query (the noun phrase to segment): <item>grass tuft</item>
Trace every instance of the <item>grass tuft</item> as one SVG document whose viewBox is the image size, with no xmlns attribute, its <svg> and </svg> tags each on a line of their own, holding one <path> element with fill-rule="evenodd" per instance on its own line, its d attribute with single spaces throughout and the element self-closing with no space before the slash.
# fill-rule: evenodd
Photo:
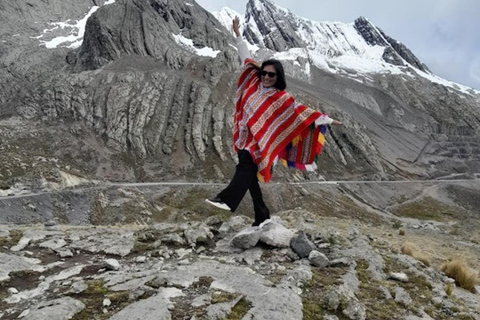
<svg viewBox="0 0 480 320">
<path fill-rule="evenodd" d="M 455 279 L 456 283 L 461 287 L 472 292 L 476 293 L 475 286 L 480 284 L 480 279 L 478 273 L 474 270 L 468 267 L 466 263 L 462 260 L 458 259 L 453 260 L 445 263 L 441 266 L 441 270 L 449 277 Z"/>
<path fill-rule="evenodd" d="M 454 290 L 454 288 L 453 284 L 449 283 L 445 288 L 445 290 L 446 294 L 450 297 L 452 294 Z"/>
<path fill-rule="evenodd" d="M 405 242 L 402 246 L 400 251 L 404 254 L 408 255 L 421 262 L 427 266 L 431 265 L 430 259 L 424 255 L 418 247 L 414 244 L 410 242 Z"/>
</svg>

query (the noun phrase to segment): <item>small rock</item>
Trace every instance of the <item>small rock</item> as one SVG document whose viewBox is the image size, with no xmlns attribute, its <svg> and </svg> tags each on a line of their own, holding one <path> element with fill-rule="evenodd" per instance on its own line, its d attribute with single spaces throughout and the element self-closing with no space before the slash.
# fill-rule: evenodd
<svg viewBox="0 0 480 320">
<path fill-rule="evenodd" d="M 406 290 L 400 287 L 396 287 L 394 293 L 395 297 L 395 301 L 400 303 L 404 305 L 405 306 L 409 306 L 412 304 L 412 300 L 410 296 Z"/>
<path fill-rule="evenodd" d="M 70 288 L 69 292 L 76 293 L 80 293 L 88 289 L 88 285 L 85 281 L 81 280 L 76 282 L 71 285 L 71 290 Z"/>
<path fill-rule="evenodd" d="M 185 259 L 180 261 L 177 263 L 180 265 L 190 265 L 190 261 L 187 259 Z"/>
<path fill-rule="evenodd" d="M 175 233 L 170 233 L 172 234 L 168 234 L 161 238 L 161 240 L 163 243 L 176 245 L 185 245 L 185 241 L 180 235 Z"/>
<path fill-rule="evenodd" d="M 209 294 L 204 294 L 196 298 L 192 301 L 191 305 L 196 308 L 204 306 L 210 304 L 211 300 L 211 298 Z"/>
<path fill-rule="evenodd" d="M 279 272 L 285 272 L 286 271 L 286 267 L 284 266 L 278 266 L 277 269 Z"/>
<path fill-rule="evenodd" d="M 218 236 L 219 238 L 223 238 L 229 233 L 233 231 L 233 232 L 237 232 L 241 230 L 246 225 L 245 218 L 242 216 L 235 216 L 230 219 L 230 220 L 223 223 L 220 227 L 218 231 Z"/>
<path fill-rule="evenodd" d="M 147 259 L 146 256 L 139 256 L 135 258 L 135 262 L 140 263 L 145 263 Z"/>
<path fill-rule="evenodd" d="M 342 268 L 343 267 L 348 267 L 350 264 L 352 259 L 344 257 L 342 258 L 341 258 L 330 261 L 329 266 L 330 267 L 338 267 Z"/>
<path fill-rule="evenodd" d="M 260 239 L 261 235 L 261 231 L 259 227 L 248 227 L 240 232 L 232 238 L 231 242 L 230 242 L 232 246 L 245 249 L 251 248 L 255 246 L 257 244 Z"/>
<path fill-rule="evenodd" d="M 175 251 L 175 253 L 177 256 L 179 260 L 181 260 L 185 257 L 191 254 L 193 251 L 192 249 L 188 249 L 180 248 Z"/>
<path fill-rule="evenodd" d="M 299 234 L 291 239 L 290 245 L 293 251 L 301 258 L 307 258 L 311 251 L 315 249 L 315 245 L 308 239 L 304 231 L 301 231 L 300 234 Z"/>
<path fill-rule="evenodd" d="M 390 274 L 389 272 L 388 278 L 397 281 L 406 282 L 410 281 L 409 280 L 408 276 L 404 273 L 403 272 L 399 273 L 391 272 Z"/>
<path fill-rule="evenodd" d="M 444 282 L 447 284 L 455 284 L 455 279 L 454 279 L 447 277 L 444 279 Z"/>
<path fill-rule="evenodd" d="M 65 250 L 56 250 L 56 253 L 62 258 L 73 257 L 73 252 L 71 250 L 67 249 Z"/>
<path fill-rule="evenodd" d="M 206 219 L 205 222 L 206 225 L 211 226 L 219 224 L 223 222 L 220 216 L 216 215 L 212 216 L 211 216 Z"/>
<path fill-rule="evenodd" d="M 17 252 L 22 250 L 30 243 L 31 239 L 29 238 L 22 237 L 17 244 L 18 245 L 12 246 L 10 250 L 14 252 Z"/>
<path fill-rule="evenodd" d="M 118 261 L 115 259 L 107 259 L 103 262 L 105 263 L 105 267 L 107 270 L 111 270 L 118 271 L 120 269 L 120 265 Z"/>
<path fill-rule="evenodd" d="M 388 288 L 382 286 L 382 287 L 379 288 L 382 290 L 384 297 L 384 299 L 389 300 L 393 298 Z"/>
<path fill-rule="evenodd" d="M 436 305 L 438 305 L 442 304 L 443 300 L 441 297 L 433 297 L 432 299 L 432 303 Z"/>
<path fill-rule="evenodd" d="M 290 243 L 292 239 L 295 235 L 292 231 L 286 228 L 282 225 L 269 219 L 260 224 L 261 234 L 260 241 L 268 245 L 281 248 L 286 248 L 290 247 Z"/>
<path fill-rule="evenodd" d="M 209 227 L 205 225 L 201 225 L 196 229 L 188 229 L 184 231 L 184 235 L 187 240 L 188 244 L 195 244 L 206 243 L 214 237 L 212 232 L 211 232 Z"/>
<path fill-rule="evenodd" d="M 40 247 L 53 250 L 59 249 L 66 245 L 68 243 L 63 239 L 50 239 L 52 240 L 48 240 L 39 244 Z"/>
<path fill-rule="evenodd" d="M 350 299 L 348 303 L 347 307 L 342 313 L 352 320 L 365 320 L 366 318 L 366 310 L 365 306 L 361 303 L 353 299 Z"/>
<path fill-rule="evenodd" d="M 308 257 L 309 260 L 314 266 L 322 268 L 326 267 L 329 263 L 329 259 L 322 253 L 319 252 L 315 250 L 311 251 Z"/>
<path fill-rule="evenodd" d="M 12 288 L 8 288 L 9 295 L 10 294 L 18 294 L 19 291 L 15 288 L 11 287 Z"/>
<path fill-rule="evenodd" d="M 331 247 L 331 243 L 319 243 L 318 246 L 319 249 L 326 249 L 330 247 Z"/>
<path fill-rule="evenodd" d="M 308 196 L 309 194 L 309 193 L 306 189 L 302 188 L 299 188 L 300 193 L 304 196 Z"/>
<path fill-rule="evenodd" d="M 110 306 L 111 304 L 111 300 L 107 298 L 103 300 L 103 306 L 106 307 Z"/>
<path fill-rule="evenodd" d="M 45 228 L 46 227 L 50 227 L 58 225 L 57 224 L 55 220 L 48 220 L 48 221 L 44 223 Z"/>
</svg>

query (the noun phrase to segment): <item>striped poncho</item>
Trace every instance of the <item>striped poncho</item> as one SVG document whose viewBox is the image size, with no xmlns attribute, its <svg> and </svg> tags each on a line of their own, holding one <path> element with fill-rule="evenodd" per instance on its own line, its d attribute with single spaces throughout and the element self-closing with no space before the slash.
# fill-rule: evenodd
<svg viewBox="0 0 480 320">
<path fill-rule="evenodd" d="M 238 81 L 236 97 L 236 109 L 234 117 L 233 135 L 235 150 L 245 149 L 249 151 L 258 167 L 258 179 L 263 182 L 267 182 L 271 180 L 274 161 L 278 158 L 286 166 L 306 170 L 316 170 L 316 163 L 325 141 L 326 126 L 315 126 L 315 120 L 320 117 L 321 113 L 303 105 L 297 104 L 292 96 L 285 91 L 276 89 L 265 89 L 261 84 L 258 74 L 259 66 L 252 60 L 248 58 L 245 62 L 245 68 Z"/>
</svg>

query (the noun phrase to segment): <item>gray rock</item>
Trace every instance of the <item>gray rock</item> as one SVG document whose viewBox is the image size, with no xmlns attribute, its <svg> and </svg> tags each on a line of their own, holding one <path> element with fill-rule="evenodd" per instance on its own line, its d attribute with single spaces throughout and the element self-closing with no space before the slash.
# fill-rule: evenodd
<svg viewBox="0 0 480 320">
<path fill-rule="evenodd" d="M 340 258 L 332 260 L 331 260 L 329 264 L 329 267 L 341 267 L 339 268 L 347 267 L 352 263 L 352 259 L 348 258 Z"/>
<path fill-rule="evenodd" d="M 185 230 L 184 233 L 186 239 L 189 244 L 202 244 L 212 240 L 214 236 L 209 227 L 205 225 L 200 225 L 198 228 Z"/>
<path fill-rule="evenodd" d="M 410 296 L 406 290 L 400 287 L 396 287 L 394 291 L 395 301 L 405 306 L 409 306 L 412 304 L 412 300 Z"/>
<path fill-rule="evenodd" d="M 382 291 L 384 295 L 384 299 L 388 300 L 393 298 L 391 294 L 389 289 L 387 287 L 381 286 L 380 288 Z"/>
<path fill-rule="evenodd" d="M 312 251 L 311 251 L 308 257 L 309 260 L 312 264 L 313 265 L 317 267 L 323 268 L 329 265 L 329 260 L 324 254 L 319 252 L 315 250 L 314 250 Z"/>
<path fill-rule="evenodd" d="M 48 240 L 39 244 L 40 247 L 49 249 L 54 250 L 59 249 L 66 245 L 68 243 L 62 238 L 59 239 L 57 238 L 49 240 Z"/>
<path fill-rule="evenodd" d="M 105 259 L 104 262 L 105 268 L 108 270 L 118 271 L 120 268 L 121 267 L 119 261 L 115 259 L 111 258 L 109 259 Z"/>
<path fill-rule="evenodd" d="M 235 247 L 244 249 L 248 249 L 253 247 L 259 242 L 261 235 L 261 231 L 259 227 L 249 227 L 237 233 L 232 239 L 231 238 L 230 244 Z"/>
<path fill-rule="evenodd" d="M 350 319 L 353 320 L 365 320 L 366 318 L 366 307 L 361 303 L 354 299 L 350 299 L 347 304 L 347 308 L 342 311 L 342 313 Z"/>
<path fill-rule="evenodd" d="M 323 319 L 326 320 L 339 320 L 339 318 L 337 316 L 333 315 L 324 314 Z"/>
<path fill-rule="evenodd" d="M 209 226 L 213 226 L 217 224 L 223 223 L 223 221 L 221 217 L 217 215 L 212 215 L 214 216 L 210 216 L 205 220 L 205 224 Z"/>
<path fill-rule="evenodd" d="M 16 288 L 10 287 L 12 288 L 8 288 L 8 293 L 11 294 L 17 294 L 19 292 Z"/>
<path fill-rule="evenodd" d="M 49 227 L 56 226 L 57 224 L 55 220 L 49 220 L 45 222 L 44 225 L 45 227 Z"/>
<path fill-rule="evenodd" d="M 30 238 L 22 237 L 17 244 L 17 245 L 11 247 L 10 250 L 14 252 L 17 252 L 22 250 L 29 244 L 31 240 Z"/>
<path fill-rule="evenodd" d="M 19 271 L 28 270 L 39 271 L 41 272 L 45 270 L 45 268 L 38 265 L 42 262 L 40 260 L 14 255 L 2 253 L 0 251 L 0 281 L 9 279 L 8 274 L 13 271 Z"/>
<path fill-rule="evenodd" d="M 82 292 L 86 290 L 88 288 L 88 284 L 83 280 L 81 280 L 76 282 L 75 282 L 72 284 L 70 289 L 69 292 L 77 294 Z"/>
<path fill-rule="evenodd" d="M 292 239 L 295 235 L 294 232 L 286 228 L 282 225 L 270 219 L 269 219 L 260 224 L 261 234 L 260 241 L 271 246 L 282 248 L 286 248 L 290 247 L 290 243 Z"/>
<path fill-rule="evenodd" d="M 123 257 L 129 254 L 133 249 L 136 239 L 134 235 L 134 232 L 130 231 L 119 230 L 114 232 L 113 231 L 99 230 L 88 230 L 83 236 L 84 238 L 70 244 L 71 248 L 84 250 L 95 253 L 102 252 L 109 254 L 117 255 Z"/>
<path fill-rule="evenodd" d="M 74 257 L 73 256 L 73 252 L 69 249 L 64 249 L 60 250 L 55 250 L 56 253 L 62 258 Z"/>
<path fill-rule="evenodd" d="M 162 237 L 161 239 L 162 243 L 168 244 L 179 245 L 185 245 L 186 243 L 184 239 L 178 234 L 174 233 L 170 234 L 168 234 Z"/>
<path fill-rule="evenodd" d="M 65 320 L 70 319 L 85 308 L 85 305 L 81 301 L 74 299 L 70 297 L 65 297 L 57 299 L 40 303 L 32 307 L 28 313 L 23 319 L 26 320 L 43 320 L 47 319 L 56 320 Z"/>
<path fill-rule="evenodd" d="M 145 263 L 147 261 L 147 257 L 145 256 L 137 256 L 139 257 L 135 257 L 135 262 L 140 263 Z"/>
<path fill-rule="evenodd" d="M 441 297 L 432 297 L 432 300 L 431 300 L 433 304 L 437 305 L 441 305 L 443 301 L 443 298 Z"/>
<path fill-rule="evenodd" d="M 196 308 L 204 306 L 210 304 L 211 298 L 209 294 L 204 294 L 197 297 L 193 300 L 191 305 Z"/>
<path fill-rule="evenodd" d="M 104 307 L 106 307 L 110 306 L 112 302 L 111 301 L 110 299 L 106 298 L 102 301 L 104 302 L 102 303 Z"/>
<path fill-rule="evenodd" d="M 141 319 L 146 320 L 170 320 L 171 316 L 168 307 L 171 298 L 183 295 L 180 289 L 172 288 L 161 288 L 158 294 L 146 299 L 141 300 L 131 304 L 109 318 L 111 320 Z"/>
<path fill-rule="evenodd" d="M 301 231 L 297 236 L 293 237 L 290 243 L 290 245 L 293 251 L 301 258 L 307 258 L 309 255 L 311 251 L 315 249 L 315 245 L 308 239 L 304 231 Z"/>
<path fill-rule="evenodd" d="M 223 223 L 218 230 L 219 234 L 218 236 L 221 238 L 225 237 L 228 233 L 235 232 L 237 232 L 241 230 L 245 227 L 246 223 L 245 218 L 242 216 L 234 216 L 229 220 Z"/>
<path fill-rule="evenodd" d="M 398 273 L 392 272 L 390 274 L 389 272 L 388 279 L 396 280 L 394 281 L 408 282 L 409 280 L 408 276 L 405 273 L 401 272 Z"/>
</svg>

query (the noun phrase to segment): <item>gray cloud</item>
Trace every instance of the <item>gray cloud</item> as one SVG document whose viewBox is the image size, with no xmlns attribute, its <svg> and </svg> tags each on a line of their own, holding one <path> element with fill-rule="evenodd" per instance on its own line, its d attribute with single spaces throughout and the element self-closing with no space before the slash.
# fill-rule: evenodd
<svg viewBox="0 0 480 320">
<path fill-rule="evenodd" d="M 405 0 L 401 2 L 378 0 L 273 0 L 277 5 L 289 9 L 294 13 L 300 16 L 317 21 L 338 21 L 350 23 L 360 16 L 364 16 L 390 36 L 403 43 L 436 74 L 449 80 L 480 89 L 480 23 L 478 13 L 480 9 L 480 1 L 476 0 Z M 244 14 L 247 1 L 231 0 L 198 0 L 199 4 L 211 11 L 220 10 L 224 5 Z"/>
</svg>

